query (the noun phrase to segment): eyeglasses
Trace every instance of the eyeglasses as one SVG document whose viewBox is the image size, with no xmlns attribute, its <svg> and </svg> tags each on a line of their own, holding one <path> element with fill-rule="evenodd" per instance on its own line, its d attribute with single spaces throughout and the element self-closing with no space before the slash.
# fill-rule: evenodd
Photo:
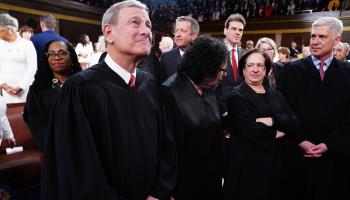
<svg viewBox="0 0 350 200">
<path fill-rule="evenodd" d="M 59 59 L 60 58 L 66 58 L 69 54 L 69 52 L 64 50 L 61 50 L 57 52 L 57 53 L 53 51 L 46 52 L 45 55 L 46 55 L 48 59 L 54 59 L 57 55 Z"/>
<path fill-rule="evenodd" d="M 223 75 L 226 75 L 227 73 L 227 69 L 226 68 L 224 69 L 219 69 L 219 72 L 222 72 Z"/>
<path fill-rule="evenodd" d="M 273 48 L 269 48 L 265 49 L 266 48 L 261 48 L 261 51 L 265 52 L 270 51 L 274 51 L 274 49 Z"/>
</svg>

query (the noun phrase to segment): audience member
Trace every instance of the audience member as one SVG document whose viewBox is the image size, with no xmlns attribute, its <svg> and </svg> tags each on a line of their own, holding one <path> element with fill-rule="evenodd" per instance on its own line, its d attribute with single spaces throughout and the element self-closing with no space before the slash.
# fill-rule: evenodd
<svg viewBox="0 0 350 200">
<path fill-rule="evenodd" d="M 25 39 L 30 40 L 31 37 L 34 33 L 34 31 L 32 27 L 28 26 L 23 26 L 19 29 L 19 33 L 21 37 Z"/>
<path fill-rule="evenodd" d="M 270 57 L 256 48 L 243 55 L 239 62 L 239 72 L 244 82 L 234 88 L 229 97 L 227 103 L 230 128 L 233 133 L 230 138 L 228 164 L 224 185 L 224 200 L 255 200 L 259 199 L 272 200 L 279 200 L 279 187 L 285 187 L 278 184 L 279 170 L 279 152 L 278 141 L 286 135 L 293 133 L 297 125 L 297 119 L 288 106 L 281 93 L 270 87 L 264 86 L 263 81 L 271 68 L 272 63 Z"/>
<path fill-rule="evenodd" d="M 174 43 L 171 37 L 165 36 L 164 35 L 159 43 L 159 48 L 163 54 L 164 53 L 167 52 L 173 49 Z"/>
<path fill-rule="evenodd" d="M 311 55 L 310 47 L 308 46 L 303 46 L 302 48 L 302 52 L 303 58 L 305 58 Z"/>
<path fill-rule="evenodd" d="M 47 43 L 53 40 L 60 40 L 65 42 L 68 43 L 67 39 L 66 39 L 54 32 L 54 30 L 56 26 L 56 20 L 54 16 L 50 14 L 45 14 L 40 17 L 40 27 L 42 31 L 41 33 L 36 34 L 31 37 L 31 41 L 32 41 L 35 47 L 37 54 L 37 61 L 39 62 L 41 58 L 46 59 L 44 49 Z"/>
<path fill-rule="evenodd" d="M 298 55 L 300 52 L 297 46 L 297 43 L 294 41 L 292 41 L 291 44 L 290 53 L 290 57 L 293 59 L 297 59 L 298 57 Z"/>
<path fill-rule="evenodd" d="M 175 37 L 174 41 L 177 47 L 170 51 L 162 54 L 160 58 L 160 64 L 159 71 L 160 75 L 159 79 L 160 83 L 164 82 L 170 76 L 178 71 L 178 66 L 181 61 L 182 57 L 186 50 L 190 45 L 193 40 L 196 39 L 199 33 L 200 29 L 199 25 L 197 21 L 191 17 L 187 16 L 181 16 L 176 19 L 175 26 Z"/>
<path fill-rule="evenodd" d="M 81 71 L 77 56 L 74 49 L 71 45 L 59 40 L 55 40 L 48 43 L 44 49 L 46 53 L 47 59 L 43 59 L 39 62 L 38 69 L 35 75 L 35 79 L 29 90 L 29 91 L 24 109 L 23 118 L 29 128 L 34 140 L 39 148 L 42 150 L 44 146 L 45 136 L 45 132 L 50 115 L 57 98 L 58 92 L 66 80 L 72 75 L 80 71 Z"/>
<path fill-rule="evenodd" d="M 0 96 L 0 147 L 2 143 L 3 140 L 8 146 L 12 147 L 15 146 L 16 142 L 11 128 L 10 124 L 6 115 L 6 112 L 7 108 L 6 103 L 1 95 Z"/>
<path fill-rule="evenodd" d="M 143 199 L 152 200 L 168 198 L 176 183 L 176 144 L 171 131 L 165 121 L 164 105 L 159 100 L 159 84 L 148 74 L 136 68 L 137 63 L 150 52 L 152 39 L 151 26 L 147 7 L 138 1 L 128 0 L 113 4 L 104 14 L 102 20 L 102 28 L 107 44 L 107 55 L 104 61 L 77 74 L 67 80 L 58 95 L 56 104 L 49 122 L 45 140 L 43 177 L 42 181 L 42 199 L 56 200 L 79 199 Z"/>
<path fill-rule="evenodd" d="M 333 53 L 335 58 L 341 61 L 347 62 L 345 61 L 347 61 L 347 57 L 349 53 L 350 47 L 348 43 L 339 42 L 339 43 L 334 46 L 333 49 Z"/>
<path fill-rule="evenodd" d="M 254 41 L 252 40 L 247 40 L 246 43 L 246 45 L 244 49 L 244 52 L 246 52 L 250 50 L 254 49 Z"/>
<path fill-rule="evenodd" d="M 321 17 L 314 21 L 312 25 L 310 42 L 311 56 L 292 62 L 285 64 L 280 75 L 279 84 L 279 88 L 284 95 L 288 103 L 298 116 L 300 121 L 300 127 L 295 138 L 289 138 L 294 145 L 281 156 L 284 160 L 284 180 L 280 184 L 284 187 L 281 187 L 284 199 L 316 200 L 349 199 L 349 168 L 348 157 L 350 154 L 350 92 L 350 70 L 349 63 L 339 61 L 333 58 L 333 47 L 340 42 L 343 29 L 343 23 L 338 19 L 334 17 Z"/>
<path fill-rule="evenodd" d="M 271 87 L 275 88 L 276 86 L 276 82 L 278 81 L 279 75 L 280 72 L 282 67 L 280 64 L 276 63 L 273 62 L 276 56 L 277 52 L 277 48 L 275 43 L 272 39 L 265 37 L 259 39 L 256 45 L 256 48 L 263 52 L 267 54 L 273 63 L 271 65 L 271 71 L 270 69 L 267 75 L 267 84 Z"/>
<path fill-rule="evenodd" d="M 102 35 L 98 37 L 98 42 L 96 44 L 96 49 L 95 47 L 96 51 L 93 54 L 91 58 L 90 66 L 92 66 L 100 62 L 100 59 L 102 55 L 102 54 L 106 52 L 106 44 L 105 39 L 103 35 Z M 102 62 L 104 59 L 105 58 L 101 59 Z"/>
<path fill-rule="evenodd" d="M 279 60 L 278 60 L 277 64 L 284 65 L 285 63 L 291 61 L 289 60 L 290 54 L 290 50 L 286 47 L 280 47 L 277 49 L 278 55 Z"/>
<path fill-rule="evenodd" d="M 177 152 L 179 171 L 177 184 L 174 193 L 175 200 L 212 199 L 222 199 L 222 170 L 223 166 L 222 153 L 222 129 L 220 112 L 215 94 L 215 89 L 226 74 L 226 62 L 228 55 L 227 47 L 219 40 L 206 36 L 202 36 L 197 38 L 185 53 L 180 66 L 179 72 L 170 77 L 163 85 L 162 89 L 171 114 L 170 118 L 174 127 L 177 146 Z"/>
<path fill-rule="evenodd" d="M 86 68 L 90 67 L 91 58 L 94 51 L 92 43 L 90 40 L 89 36 L 86 34 L 82 34 L 79 38 L 79 42 L 76 47 L 75 50 L 78 57 L 78 60 L 80 64 L 82 69 L 86 69 Z"/>
<path fill-rule="evenodd" d="M 32 42 L 22 38 L 17 34 L 18 26 L 18 20 L 8 14 L 0 14 L 0 40 L 0 63 L 0 88 L 4 97 L 6 103 L 20 103 L 25 102 L 29 87 L 33 81 L 35 72 L 37 67 L 37 57 L 35 49 Z"/>
<path fill-rule="evenodd" d="M 230 55 L 227 61 L 227 67 L 226 65 L 227 72 L 227 76 L 223 80 L 216 91 L 220 106 L 221 111 L 224 116 L 227 110 L 226 105 L 226 96 L 232 88 L 234 86 L 241 82 L 241 78 L 239 77 L 238 68 L 238 59 L 243 55 L 243 50 L 239 46 L 243 33 L 244 28 L 246 24 L 246 22 L 243 16 L 239 14 L 232 14 L 226 19 L 224 27 L 224 33 L 225 37 L 224 41 L 228 50 Z"/>
</svg>

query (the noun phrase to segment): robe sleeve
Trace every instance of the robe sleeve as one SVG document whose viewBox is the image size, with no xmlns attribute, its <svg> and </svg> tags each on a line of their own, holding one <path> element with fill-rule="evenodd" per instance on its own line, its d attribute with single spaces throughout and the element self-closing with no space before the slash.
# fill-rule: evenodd
<svg viewBox="0 0 350 200">
<path fill-rule="evenodd" d="M 26 101 L 23 114 L 23 118 L 26 123 L 27 127 L 29 128 L 34 140 L 38 147 L 42 150 L 44 145 L 44 136 L 45 130 L 47 123 L 47 118 L 49 114 L 45 115 L 44 113 L 42 101 L 38 95 L 36 90 L 32 85 L 29 90 Z"/>
<path fill-rule="evenodd" d="M 173 132 L 172 125 L 170 119 L 171 114 L 168 108 L 169 103 L 165 97 L 161 93 L 161 104 L 162 122 L 160 134 L 160 145 L 159 149 L 160 153 L 159 154 L 160 161 L 159 162 L 159 173 L 157 181 L 155 187 L 152 192 L 151 195 L 159 199 L 168 199 L 171 193 L 175 187 L 177 179 L 177 162 L 176 145 Z"/>
<path fill-rule="evenodd" d="M 119 200 L 125 200 L 108 181 L 101 162 L 102 158 L 98 154 L 91 127 L 86 113 L 88 109 L 84 101 L 88 98 L 87 94 L 90 94 L 89 98 L 89 102 L 94 101 L 95 105 L 99 105 L 97 100 L 96 94 L 83 87 L 78 87 L 67 82 L 58 97 L 58 100 L 48 124 L 48 128 L 46 134 L 44 153 L 44 165 L 42 183 L 42 199 L 59 200 L 94 200 L 98 199 Z M 102 132 L 101 137 L 104 137 Z"/>
<path fill-rule="evenodd" d="M 231 134 L 239 134 L 239 136 L 258 146 L 267 150 L 272 150 L 275 139 L 276 133 L 272 127 L 269 127 L 262 123 L 256 121 L 256 117 L 251 110 L 251 106 L 247 102 L 238 92 L 233 92 L 227 100 L 228 114 L 229 120 L 231 127 Z"/>
</svg>

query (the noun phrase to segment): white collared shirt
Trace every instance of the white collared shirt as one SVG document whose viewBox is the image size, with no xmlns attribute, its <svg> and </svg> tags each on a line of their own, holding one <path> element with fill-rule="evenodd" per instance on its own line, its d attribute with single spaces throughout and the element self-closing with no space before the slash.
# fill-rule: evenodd
<svg viewBox="0 0 350 200">
<path fill-rule="evenodd" d="M 112 59 L 109 55 L 110 54 L 107 54 L 105 60 L 104 60 L 108 66 L 109 67 L 115 72 L 124 80 L 126 84 L 128 84 L 131 76 L 131 74 L 119 65 L 113 60 Z M 136 68 L 132 74 L 136 79 Z"/>
</svg>

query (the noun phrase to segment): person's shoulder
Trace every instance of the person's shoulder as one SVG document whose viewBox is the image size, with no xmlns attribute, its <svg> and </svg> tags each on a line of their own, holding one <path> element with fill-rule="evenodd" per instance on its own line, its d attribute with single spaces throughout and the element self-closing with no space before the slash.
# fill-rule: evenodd
<svg viewBox="0 0 350 200">
<path fill-rule="evenodd" d="M 172 75 L 162 84 L 162 86 L 170 88 L 171 86 L 172 88 L 178 78 L 179 77 L 178 73 L 176 73 Z"/>
<path fill-rule="evenodd" d="M 161 54 L 162 57 L 172 57 L 179 52 L 178 48 L 175 48 L 167 52 Z"/>
</svg>

